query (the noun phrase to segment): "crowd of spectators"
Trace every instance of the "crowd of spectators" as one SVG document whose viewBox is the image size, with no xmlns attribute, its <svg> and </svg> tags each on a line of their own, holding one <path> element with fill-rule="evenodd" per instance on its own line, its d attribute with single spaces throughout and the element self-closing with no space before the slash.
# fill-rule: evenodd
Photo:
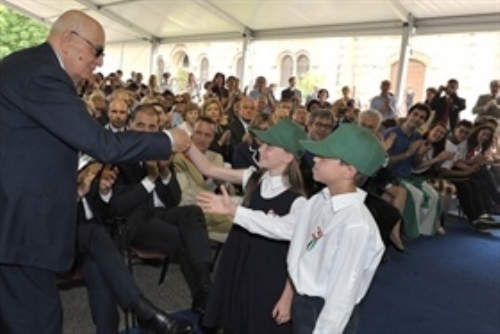
<svg viewBox="0 0 500 334">
<path fill-rule="evenodd" d="M 241 90 L 238 78 L 217 73 L 211 81 L 204 84 L 205 91 L 201 92 L 194 76 L 190 73 L 185 90 L 172 93 L 168 72 L 159 81 L 154 74 L 144 84 L 142 73 L 136 72 L 127 80 L 119 70 L 105 77 L 100 74 L 79 86 L 79 91 L 90 112 L 103 126 L 112 131 L 155 131 L 177 127 L 184 129 L 191 136 L 193 143 L 212 163 L 226 168 L 258 167 L 260 141 L 248 130 L 264 130 L 285 119 L 295 122 L 306 131 L 310 140 L 321 141 L 345 123 L 353 123 L 369 129 L 380 139 L 387 153 L 386 166 L 375 175 L 358 185 L 369 193 L 365 203 L 374 217 L 384 243 L 406 253 L 405 238 L 446 234 L 447 214 L 452 198 L 458 198 L 460 208 L 472 227 L 480 231 L 500 227 L 493 216 L 500 209 L 500 195 L 497 185 L 500 173 L 497 151 L 497 120 L 500 115 L 499 80 L 492 80 L 489 94 L 481 95 L 472 109 L 477 118 L 472 122 L 461 118 L 459 113 L 466 108 L 466 101 L 458 95 L 459 81 L 451 79 L 444 85 L 426 89 L 426 100 L 410 105 L 406 117 L 398 117 L 395 98 L 391 91 L 391 84 L 387 79 L 381 82 L 379 95 L 372 98 L 369 110 L 360 110 L 360 104 L 348 86 L 343 87 L 339 98 L 332 98 L 326 88 L 318 88 L 310 94 L 305 94 L 296 87 L 296 77 L 289 78 L 289 87 L 277 94 L 264 76 L 257 77 L 253 88 Z M 178 153 L 171 160 L 158 162 L 145 161 L 138 166 L 118 166 L 114 169 L 112 196 L 107 193 L 110 208 L 105 214 L 125 216 L 132 220 L 162 219 L 173 220 L 188 217 L 192 223 L 190 228 L 174 222 L 171 227 L 176 233 L 153 228 L 142 231 L 139 221 L 132 241 L 135 245 L 165 252 L 173 256 L 184 254 L 185 277 L 192 290 L 195 305 L 200 283 L 194 277 L 205 272 L 202 265 L 207 259 L 196 259 L 195 243 L 207 238 L 200 236 L 190 244 L 184 237 L 167 242 L 165 237 L 177 233 L 190 234 L 185 229 L 196 231 L 201 223 L 207 224 L 208 231 L 227 233 L 232 226 L 231 219 L 222 215 L 204 214 L 196 207 L 196 195 L 202 191 L 218 192 L 221 181 L 201 173 L 186 154 Z M 153 207 L 186 206 L 190 208 L 177 217 L 166 217 L 164 213 L 146 217 L 140 208 L 148 193 L 161 194 L 166 185 L 180 189 L 177 197 L 171 199 L 172 191 L 163 193 L 164 202 L 155 194 Z M 306 152 L 300 166 L 308 197 L 324 188 L 312 178 L 313 156 Z M 244 195 L 242 187 L 225 184 L 235 199 Z M 96 182 L 105 183 L 110 173 L 109 168 Z M 131 195 L 124 190 L 137 186 L 134 203 Z"/>
</svg>

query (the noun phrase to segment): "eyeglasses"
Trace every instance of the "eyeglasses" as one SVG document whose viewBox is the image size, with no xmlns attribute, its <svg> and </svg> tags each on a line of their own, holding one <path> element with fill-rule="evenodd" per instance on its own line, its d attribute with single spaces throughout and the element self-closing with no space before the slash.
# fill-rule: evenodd
<svg viewBox="0 0 500 334">
<path fill-rule="evenodd" d="M 318 122 L 314 122 L 314 125 L 319 128 L 322 129 L 327 130 L 331 130 L 333 128 L 333 124 L 329 124 L 320 122 L 316 121 Z"/>
<path fill-rule="evenodd" d="M 71 31 L 72 34 L 77 36 L 79 37 L 91 46 L 94 50 L 94 54 L 95 58 L 103 57 L 105 55 L 104 52 L 104 47 L 102 46 L 97 46 L 93 43 L 75 31 Z"/>
</svg>

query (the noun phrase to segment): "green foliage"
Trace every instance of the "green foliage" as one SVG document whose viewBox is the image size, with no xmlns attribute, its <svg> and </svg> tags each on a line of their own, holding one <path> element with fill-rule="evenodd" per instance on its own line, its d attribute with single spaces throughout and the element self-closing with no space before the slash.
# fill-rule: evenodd
<svg viewBox="0 0 500 334">
<path fill-rule="evenodd" d="M 185 91 L 185 87 L 187 86 L 188 77 L 189 73 L 187 69 L 183 67 L 178 67 L 175 73 L 176 82 L 177 86 L 177 90 L 178 92 L 182 92 Z"/>
<path fill-rule="evenodd" d="M 299 76 L 296 85 L 299 90 L 301 90 L 302 94 L 308 94 L 312 92 L 314 87 L 322 87 L 325 81 L 325 75 L 316 74 L 309 71 Z"/>
<path fill-rule="evenodd" d="M 1 5 L 0 6 L 0 59 L 9 54 L 15 51 L 39 44 L 45 40 L 48 32 L 48 27 L 30 18 L 21 15 Z"/>
</svg>

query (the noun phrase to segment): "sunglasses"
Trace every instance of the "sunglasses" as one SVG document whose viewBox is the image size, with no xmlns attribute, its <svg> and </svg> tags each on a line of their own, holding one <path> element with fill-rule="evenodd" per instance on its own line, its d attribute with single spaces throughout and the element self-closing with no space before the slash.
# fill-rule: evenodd
<svg viewBox="0 0 500 334">
<path fill-rule="evenodd" d="M 103 57 L 104 55 L 104 47 L 102 46 L 97 46 L 93 43 L 75 31 L 71 31 L 72 34 L 77 36 L 83 40 L 90 45 L 93 49 L 95 58 Z"/>
</svg>

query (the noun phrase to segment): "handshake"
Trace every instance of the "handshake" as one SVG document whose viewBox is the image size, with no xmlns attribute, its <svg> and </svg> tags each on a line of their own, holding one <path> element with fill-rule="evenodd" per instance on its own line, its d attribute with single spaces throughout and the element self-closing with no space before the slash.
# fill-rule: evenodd
<svg viewBox="0 0 500 334">
<path fill-rule="evenodd" d="M 175 128 L 167 130 L 169 133 L 173 142 L 172 143 L 172 151 L 175 152 L 184 152 L 190 148 L 192 144 L 191 138 L 190 137 L 187 132 L 181 129 L 177 128 Z"/>
</svg>

